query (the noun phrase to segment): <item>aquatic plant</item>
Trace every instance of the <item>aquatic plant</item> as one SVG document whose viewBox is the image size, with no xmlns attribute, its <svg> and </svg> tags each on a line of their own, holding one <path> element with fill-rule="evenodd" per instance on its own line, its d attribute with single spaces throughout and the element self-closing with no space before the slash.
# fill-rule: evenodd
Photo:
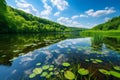
<svg viewBox="0 0 120 80">
<path fill-rule="evenodd" d="M 40 66 L 41 64 L 42 63 L 37 63 L 36 66 Z"/>
<path fill-rule="evenodd" d="M 88 75 L 89 73 L 89 71 L 88 70 L 84 68 L 80 68 L 78 71 L 79 74 L 82 75 Z"/>
<path fill-rule="evenodd" d="M 33 73 L 38 74 L 42 73 L 43 70 L 40 68 L 35 68 L 33 71 Z"/>
<path fill-rule="evenodd" d="M 49 65 L 46 65 L 42 66 L 43 71 L 44 70 L 47 70 L 49 67 Z"/>
<path fill-rule="evenodd" d="M 103 61 L 99 59 L 93 59 L 92 57 L 89 61 L 89 59 L 85 59 L 86 63 L 87 62 L 93 61 L 91 62 L 97 64 L 98 63 L 102 63 Z"/>
<path fill-rule="evenodd" d="M 48 72 L 44 72 L 39 76 L 44 77 L 46 77 L 48 74 Z"/>
<path fill-rule="evenodd" d="M 67 62 L 63 62 L 62 65 L 65 67 L 69 67 L 70 65 L 71 64 Z"/>
<path fill-rule="evenodd" d="M 64 74 L 65 78 L 70 80 L 75 79 L 75 74 L 74 73 L 70 71 L 66 71 Z"/>
<path fill-rule="evenodd" d="M 113 68 L 118 71 L 120 71 L 120 67 L 118 66 L 114 66 Z"/>
<path fill-rule="evenodd" d="M 33 73 L 29 75 L 29 78 L 33 78 L 37 75 L 34 73 Z"/>
<path fill-rule="evenodd" d="M 51 67 L 47 70 L 52 71 L 55 69 L 52 67 Z"/>
<path fill-rule="evenodd" d="M 99 72 L 106 75 L 110 75 L 110 72 L 104 69 L 99 69 Z"/>
<path fill-rule="evenodd" d="M 120 78 L 120 73 L 115 71 L 110 71 L 111 75 L 117 78 Z"/>
</svg>

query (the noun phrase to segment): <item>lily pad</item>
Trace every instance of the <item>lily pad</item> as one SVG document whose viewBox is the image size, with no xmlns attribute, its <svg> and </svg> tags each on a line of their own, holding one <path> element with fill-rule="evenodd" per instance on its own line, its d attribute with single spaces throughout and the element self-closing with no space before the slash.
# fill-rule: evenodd
<svg viewBox="0 0 120 80">
<path fill-rule="evenodd" d="M 35 68 L 33 71 L 33 73 L 37 74 L 41 74 L 43 70 L 40 68 Z"/>
<path fill-rule="evenodd" d="M 55 70 L 54 75 L 58 75 L 60 73 L 56 71 Z"/>
<path fill-rule="evenodd" d="M 50 78 L 51 76 L 49 73 L 46 77 L 46 78 Z"/>
<path fill-rule="evenodd" d="M 21 51 L 22 50 L 15 50 L 12 52 L 17 53 Z"/>
<path fill-rule="evenodd" d="M 87 62 L 91 61 L 89 59 L 85 59 L 86 63 Z"/>
<path fill-rule="evenodd" d="M 115 71 L 110 71 L 111 75 L 117 78 L 120 78 L 120 73 Z"/>
<path fill-rule="evenodd" d="M 64 70 L 59 71 L 62 72 L 64 72 Z"/>
<path fill-rule="evenodd" d="M 37 63 L 36 66 L 40 66 L 41 64 L 42 63 Z"/>
<path fill-rule="evenodd" d="M 48 74 L 48 72 L 43 72 L 41 75 L 41 77 L 46 77 Z"/>
<path fill-rule="evenodd" d="M 120 71 L 120 67 L 118 66 L 114 66 L 113 68 L 118 71 Z"/>
<path fill-rule="evenodd" d="M 93 61 L 92 62 L 92 63 L 97 64 L 99 62 Z"/>
<path fill-rule="evenodd" d="M 65 62 L 61 64 L 65 67 L 69 67 L 71 65 L 67 62 Z"/>
<path fill-rule="evenodd" d="M 75 77 L 74 73 L 73 73 L 70 71 L 66 71 L 64 74 L 65 78 L 70 80 L 75 79 Z"/>
<path fill-rule="evenodd" d="M 34 73 L 33 73 L 29 75 L 29 78 L 33 78 L 37 75 Z"/>
<path fill-rule="evenodd" d="M 51 67 L 47 70 L 52 71 L 55 69 Z"/>
<path fill-rule="evenodd" d="M 78 71 L 79 74 L 82 75 L 88 75 L 89 73 L 90 72 L 86 69 L 82 68 L 81 67 Z"/>
<path fill-rule="evenodd" d="M 54 73 L 52 72 L 48 73 L 52 76 Z"/>
<path fill-rule="evenodd" d="M 95 59 L 92 58 L 89 60 L 93 61 Z"/>
<path fill-rule="evenodd" d="M 51 65 L 49 66 L 53 68 L 54 66 L 55 65 Z"/>
<path fill-rule="evenodd" d="M 47 70 L 49 67 L 49 65 L 46 65 L 42 66 L 43 71 L 44 70 Z"/>
<path fill-rule="evenodd" d="M 100 63 L 104 62 L 103 61 L 99 59 L 95 59 L 96 62 Z"/>
<path fill-rule="evenodd" d="M 106 75 L 110 75 L 110 72 L 104 69 L 99 69 L 99 73 L 100 71 L 101 73 Z"/>
</svg>

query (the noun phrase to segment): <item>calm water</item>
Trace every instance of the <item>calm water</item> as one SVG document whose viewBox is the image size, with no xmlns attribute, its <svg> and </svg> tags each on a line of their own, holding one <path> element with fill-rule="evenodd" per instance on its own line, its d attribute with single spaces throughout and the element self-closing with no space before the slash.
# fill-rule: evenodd
<svg viewBox="0 0 120 80">
<path fill-rule="evenodd" d="M 78 80 L 80 80 L 82 76 L 77 73 L 78 67 L 79 66 L 88 70 L 89 70 L 89 74 L 93 74 L 90 80 L 94 80 L 96 77 L 97 79 L 98 80 L 119 80 L 119 78 L 117 78 L 111 75 L 107 76 L 99 72 L 99 69 L 104 69 L 110 71 L 110 70 L 114 70 L 113 67 L 116 66 L 120 66 L 120 37 L 106 37 L 99 39 L 101 40 L 96 39 L 96 37 L 82 37 L 78 34 L 71 34 L 65 33 L 67 34 L 39 34 L 19 35 L 0 35 L 0 80 L 65 80 L 63 73 L 68 70 L 72 72 L 77 76 Z M 32 73 L 35 68 L 41 68 L 45 65 L 54 66 L 54 70 L 46 70 L 42 71 L 42 73 L 37 75 L 33 78 L 28 77 L 32 74 Z M 44 72 L 51 73 L 50 78 L 42 77 L 40 75 Z M 64 62 L 70 63 L 70 66 L 64 68 L 62 65 L 63 61 Z M 92 60 L 97 59 L 102 61 L 100 62 L 96 62 Z M 82 77 L 82 80 L 83 80 L 89 76 L 87 75 Z M 58 73 L 59 74 L 54 74 L 54 73 Z M 116 71 L 119 72 L 120 72 L 120 71 Z"/>
</svg>

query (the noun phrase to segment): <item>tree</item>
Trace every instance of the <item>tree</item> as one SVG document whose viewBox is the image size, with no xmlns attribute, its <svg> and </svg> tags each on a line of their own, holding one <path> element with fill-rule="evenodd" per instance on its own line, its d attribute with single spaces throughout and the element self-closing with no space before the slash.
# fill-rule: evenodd
<svg viewBox="0 0 120 80">
<path fill-rule="evenodd" d="M 7 32 L 8 28 L 6 15 L 7 13 L 7 9 L 5 0 L 0 0 L 0 33 L 5 32 Z"/>
</svg>

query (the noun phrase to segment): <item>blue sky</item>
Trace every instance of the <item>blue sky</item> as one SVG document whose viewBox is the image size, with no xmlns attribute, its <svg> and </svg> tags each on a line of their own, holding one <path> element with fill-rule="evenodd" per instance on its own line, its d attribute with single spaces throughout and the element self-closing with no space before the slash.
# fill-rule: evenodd
<svg viewBox="0 0 120 80">
<path fill-rule="evenodd" d="M 36 16 L 48 19 L 68 26 L 77 27 L 91 28 L 98 24 L 105 22 L 116 16 L 119 16 L 120 14 L 120 0 L 6 0 L 7 4 L 15 8 L 23 10 L 26 12 L 30 13 Z"/>
</svg>

